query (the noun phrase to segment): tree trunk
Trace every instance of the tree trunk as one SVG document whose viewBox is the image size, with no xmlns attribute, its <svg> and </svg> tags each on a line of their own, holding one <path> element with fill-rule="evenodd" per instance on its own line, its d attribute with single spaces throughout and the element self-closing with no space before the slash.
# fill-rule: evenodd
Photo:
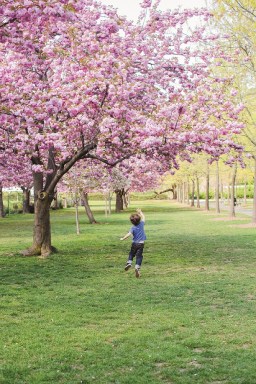
<svg viewBox="0 0 256 384">
<path fill-rule="evenodd" d="M 173 200 L 177 200 L 177 185 L 176 184 L 172 184 L 173 194 Z"/>
<path fill-rule="evenodd" d="M 32 247 L 22 252 L 23 255 L 26 256 L 41 255 L 42 258 L 49 256 L 54 250 L 51 244 L 51 239 L 50 216 L 50 207 L 52 200 L 50 196 L 43 191 L 36 200 L 35 205 L 34 226 L 33 243 Z"/>
<path fill-rule="evenodd" d="M 95 224 L 97 223 L 95 219 L 92 211 L 89 204 L 88 197 L 88 193 L 81 191 L 81 195 L 83 200 L 86 213 L 90 224 Z"/>
<path fill-rule="evenodd" d="M 75 210 L 76 226 L 76 234 L 79 235 L 80 233 L 79 217 L 78 206 L 78 200 L 76 197 L 75 202 Z"/>
<path fill-rule="evenodd" d="M 23 192 L 23 211 L 24 215 L 26 213 L 30 213 L 30 189 L 25 187 L 21 187 L 21 188 Z"/>
<path fill-rule="evenodd" d="M 191 207 L 194 207 L 195 205 L 195 182 L 193 178 L 192 180 L 192 194 L 191 203 Z"/>
<path fill-rule="evenodd" d="M 54 197 L 54 192 L 61 178 L 81 159 L 92 150 L 96 148 L 95 142 L 92 142 L 84 146 L 68 161 L 64 161 L 57 167 L 55 163 L 54 148 L 49 148 L 48 157 L 48 164 L 47 168 L 49 172 L 45 176 L 40 172 L 33 172 L 34 196 L 35 213 L 34 218 L 34 229 L 33 244 L 31 248 L 22 252 L 23 256 L 41 255 L 42 258 L 46 257 L 51 253 L 56 250 L 51 244 L 50 212 L 50 206 Z M 33 164 L 41 164 L 40 159 L 36 155 L 31 158 Z"/>
<path fill-rule="evenodd" d="M 186 191 L 187 201 L 187 205 L 190 205 L 190 200 L 189 196 L 190 192 L 190 187 L 189 178 L 187 178 L 187 187 Z"/>
<path fill-rule="evenodd" d="M 182 203 L 185 204 L 186 196 L 186 184 L 184 181 L 183 183 L 182 186 L 183 184 L 182 191 Z"/>
<path fill-rule="evenodd" d="M 3 202 L 3 195 L 2 186 L 0 183 L 0 216 L 1 218 L 5 217 L 4 207 Z"/>
<path fill-rule="evenodd" d="M 56 189 L 54 195 L 53 203 L 52 205 L 53 209 L 57 210 L 59 208 L 58 199 L 58 194 Z"/>
<path fill-rule="evenodd" d="M 252 221 L 254 223 L 256 223 L 256 156 L 254 159 L 254 189 L 253 204 Z"/>
<path fill-rule="evenodd" d="M 237 170 L 237 164 L 234 164 L 233 168 L 232 177 L 231 185 L 230 198 L 230 217 L 233 218 L 235 217 L 235 185 Z"/>
<path fill-rule="evenodd" d="M 200 196 L 199 181 L 199 177 L 196 177 L 196 182 L 197 198 L 197 208 L 200 208 Z"/>
<path fill-rule="evenodd" d="M 115 190 L 116 196 L 116 212 L 120 212 L 124 209 L 123 204 L 123 197 L 122 190 Z"/>
<path fill-rule="evenodd" d="M 128 191 L 123 190 L 123 203 L 126 209 L 127 208 L 128 208 L 129 203 L 129 199 L 128 195 L 129 195 Z"/>
<path fill-rule="evenodd" d="M 180 204 L 181 200 L 181 195 L 180 184 L 178 184 L 177 187 L 177 200 Z"/>
<path fill-rule="evenodd" d="M 247 181 L 245 178 L 244 185 L 244 204 L 246 207 L 247 201 Z M 255 176 L 254 174 L 254 178 L 255 180 Z M 255 169 L 254 172 L 255 174 Z"/>
<path fill-rule="evenodd" d="M 216 165 L 216 177 L 215 194 L 216 209 L 216 213 L 220 213 L 220 209 L 219 194 L 219 165 L 217 160 Z"/>
<path fill-rule="evenodd" d="M 210 180 L 208 179 L 210 179 L 209 174 L 209 165 L 207 164 L 206 182 L 205 203 L 205 210 L 209 211 L 209 184 Z"/>
<path fill-rule="evenodd" d="M 111 205 L 112 196 L 111 192 L 107 192 L 109 193 L 105 193 L 104 198 L 105 196 L 105 216 L 111 215 L 112 208 Z"/>
<path fill-rule="evenodd" d="M 67 208 L 67 199 L 65 196 L 63 199 L 63 208 Z"/>
</svg>

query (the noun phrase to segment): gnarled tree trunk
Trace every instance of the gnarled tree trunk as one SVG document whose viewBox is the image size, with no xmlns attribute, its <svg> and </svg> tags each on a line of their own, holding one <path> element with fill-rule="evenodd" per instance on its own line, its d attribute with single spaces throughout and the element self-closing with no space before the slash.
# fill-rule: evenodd
<svg viewBox="0 0 256 384">
<path fill-rule="evenodd" d="M 51 244 L 51 239 L 50 216 L 50 207 L 52 199 L 47 193 L 41 192 L 40 196 L 36 199 L 35 204 L 34 227 L 33 240 L 33 244 L 31 248 L 22 252 L 23 255 L 26 256 L 41 255 L 41 257 L 47 257 L 51 253 L 52 253 L 54 249 Z"/>
<path fill-rule="evenodd" d="M 28 249 L 21 253 L 25 256 L 39 255 L 43 258 L 49 256 L 52 252 L 57 250 L 51 245 L 50 209 L 51 204 L 54 197 L 54 192 L 60 180 L 74 165 L 78 161 L 86 156 L 91 150 L 95 149 L 96 145 L 93 141 L 87 145 L 83 146 L 73 157 L 64 161 L 57 167 L 55 163 L 54 152 L 54 148 L 49 148 L 47 169 L 49 170 L 44 180 L 43 173 L 39 172 L 34 172 L 33 176 L 34 186 L 35 213 L 34 218 L 34 224 L 33 245 Z M 41 165 L 39 157 L 36 156 L 32 158 L 32 164 Z"/>
</svg>

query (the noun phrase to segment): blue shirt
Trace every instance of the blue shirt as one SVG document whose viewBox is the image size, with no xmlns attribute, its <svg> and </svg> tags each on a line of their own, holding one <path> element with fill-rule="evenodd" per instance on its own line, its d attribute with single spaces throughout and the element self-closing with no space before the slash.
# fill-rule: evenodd
<svg viewBox="0 0 256 384">
<path fill-rule="evenodd" d="M 146 222 L 142 221 L 136 226 L 132 226 L 129 232 L 133 235 L 133 242 L 139 243 L 140 242 L 144 242 L 145 239 L 146 241 L 146 235 L 144 231 L 144 227 L 145 223 Z"/>
</svg>

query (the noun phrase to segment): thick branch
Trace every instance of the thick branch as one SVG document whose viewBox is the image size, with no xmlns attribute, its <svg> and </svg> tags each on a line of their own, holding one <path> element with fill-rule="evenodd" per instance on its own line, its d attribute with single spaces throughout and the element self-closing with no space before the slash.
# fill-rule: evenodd
<svg viewBox="0 0 256 384">
<path fill-rule="evenodd" d="M 7 20 L 7 21 L 2 23 L 1 25 L 0 23 L 0 28 L 5 26 L 16 21 L 17 19 L 18 18 L 14 18 Z"/>
<path fill-rule="evenodd" d="M 67 161 L 63 161 L 57 172 L 47 187 L 46 192 L 49 193 L 54 190 L 57 184 L 62 177 L 73 167 L 75 163 L 84 158 L 88 158 L 89 156 L 88 155 L 90 151 L 96 148 L 96 143 L 91 143 L 89 144 L 88 144 L 83 148 L 78 151 L 74 156 Z"/>
</svg>

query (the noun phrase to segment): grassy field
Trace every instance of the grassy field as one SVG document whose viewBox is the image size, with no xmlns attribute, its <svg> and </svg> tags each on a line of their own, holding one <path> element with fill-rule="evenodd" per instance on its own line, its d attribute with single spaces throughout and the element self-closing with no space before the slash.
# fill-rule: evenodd
<svg viewBox="0 0 256 384">
<path fill-rule="evenodd" d="M 139 203 L 146 215 L 146 230 L 148 239 L 145 248 L 141 279 L 135 279 L 133 269 L 125 273 L 124 268 L 131 241 L 120 242 L 119 238 L 129 230 L 129 215 L 137 206 L 136 202 L 125 212 L 104 218 L 102 202 L 93 202 L 93 208 L 100 225 L 89 225 L 82 210 L 80 215 L 81 233 L 78 237 L 75 233 L 74 211 L 70 209 L 52 212 L 52 239 L 59 252 L 45 260 L 21 257 L 18 252 L 31 244 L 32 215 L 13 215 L 0 221 L 1 303 L 1 319 L 0 384 L 87 384 L 144 384 L 256 384 L 255 348 L 256 342 L 256 286 L 255 282 L 256 240 L 255 228 L 241 228 L 231 226 L 247 222 L 215 221 L 213 215 L 179 206 L 167 201 L 146 201 Z"/>
</svg>

